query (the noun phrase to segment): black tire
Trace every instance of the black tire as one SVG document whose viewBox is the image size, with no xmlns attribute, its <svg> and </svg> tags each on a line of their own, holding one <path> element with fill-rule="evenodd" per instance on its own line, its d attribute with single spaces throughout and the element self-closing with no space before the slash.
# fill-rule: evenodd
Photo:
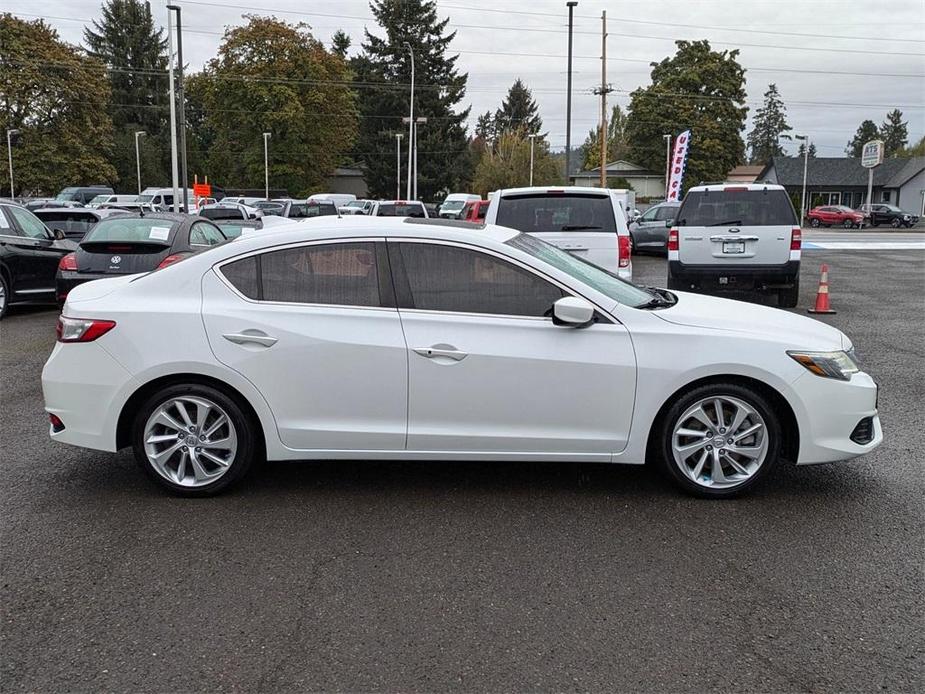
<svg viewBox="0 0 925 694">
<path fill-rule="evenodd" d="M 894 219 L 890 221 L 890 226 L 895 229 L 900 228 L 902 225 L 902 221 L 898 219 Z"/>
<path fill-rule="evenodd" d="M 662 473 L 687 494 L 703 498 L 717 499 L 734 497 L 748 491 L 768 477 L 779 462 L 782 436 L 780 422 L 773 408 L 763 394 L 745 386 L 734 383 L 717 383 L 700 386 L 682 394 L 669 408 L 654 432 L 654 437 L 651 442 L 655 454 L 653 458 Z M 756 411 L 764 421 L 767 446 L 764 460 L 752 475 L 736 485 L 725 488 L 713 488 L 696 483 L 682 472 L 675 460 L 672 448 L 672 434 L 678 419 L 700 400 L 717 397 L 734 398 L 743 402 Z"/>
<path fill-rule="evenodd" d="M 241 479 L 249 470 L 259 449 L 256 428 L 259 424 L 252 421 L 235 400 L 216 388 L 199 384 L 177 384 L 163 388 L 148 399 L 139 409 L 133 422 L 131 440 L 135 459 L 149 477 L 163 488 L 176 495 L 187 497 L 202 497 L 214 495 L 223 491 Z M 225 473 L 213 482 L 201 486 L 191 487 L 185 486 L 168 479 L 158 472 L 145 454 L 144 427 L 152 413 L 165 402 L 181 396 L 199 397 L 212 401 L 227 414 L 237 438 L 237 449 Z"/>
<path fill-rule="evenodd" d="M 0 297 L 0 321 L 5 317 L 10 301 L 10 288 L 4 275 L 0 272 L 0 291 L 2 291 L 2 297 Z"/>
<path fill-rule="evenodd" d="M 850 220 L 846 219 L 843 223 L 843 227 L 846 229 L 851 229 L 856 225 Z"/>
<path fill-rule="evenodd" d="M 817 228 L 820 226 L 820 222 L 817 218 L 812 218 L 810 221 L 810 226 L 813 228 Z"/>
<path fill-rule="evenodd" d="M 794 280 L 792 288 L 782 289 L 778 291 L 778 305 L 782 308 L 793 308 L 798 305 L 799 297 L 799 275 L 797 275 Z"/>
<path fill-rule="evenodd" d="M 630 251 L 631 255 L 638 255 L 638 251 L 636 245 L 636 241 L 634 236 L 631 231 L 629 234 L 630 242 Z"/>
</svg>

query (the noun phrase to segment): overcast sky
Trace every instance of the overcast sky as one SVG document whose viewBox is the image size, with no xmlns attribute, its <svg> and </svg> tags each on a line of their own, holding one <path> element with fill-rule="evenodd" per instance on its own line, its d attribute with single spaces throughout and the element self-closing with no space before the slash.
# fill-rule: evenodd
<svg viewBox="0 0 925 694">
<path fill-rule="evenodd" d="M 590 92 L 600 82 L 601 10 L 608 10 L 608 80 L 616 91 L 609 98 L 626 107 L 630 90 L 649 83 L 649 64 L 674 53 L 674 39 L 709 39 L 716 49 L 740 48 L 739 60 L 746 69 L 750 120 L 769 82 L 775 82 L 787 106 L 789 122 L 797 133 L 808 133 L 817 145 L 819 156 L 842 156 L 844 147 L 864 118 L 880 124 L 889 110 L 900 107 L 909 125 L 910 143 L 925 135 L 925 0 L 581 0 L 575 10 L 572 144 L 579 145 L 598 120 L 599 99 Z M 459 67 L 470 75 L 464 105 L 472 105 L 471 126 L 479 113 L 496 109 L 514 78 L 521 77 L 532 90 L 554 149 L 565 145 L 567 11 L 564 0 L 508 0 L 490 3 L 483 0 L 438 0 L 439 15 L 450 18 L 449 28 L 458 32 L 451 48 L 460 54 Z M 196 70 L 215 53 L 225 26 L 242 23 L 241 14 L 274 15 L 283 20 L 308 22 L 316 36 L 329 46 L 332 33 L 341 28 L 353 38 L 352 54 L 359 49 L 365 27 L 378 32 L 366 0 L 214 0 L 210 2 L 176 2 L 183 7 L 185 61 Z M 68 42 L 81 43 L 83 25 L 99 13 L 100 0 L 0 0 L 0 9 L 27 18 L 44 17 Z M 151 2 L 157 20 L 166 24 L 166 1 Z"/>
</svg>

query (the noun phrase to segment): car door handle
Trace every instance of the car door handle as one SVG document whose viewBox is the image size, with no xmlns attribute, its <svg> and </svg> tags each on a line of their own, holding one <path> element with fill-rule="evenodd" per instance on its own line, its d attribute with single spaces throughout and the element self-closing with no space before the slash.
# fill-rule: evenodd
<svg viewBox="0 0 925 694">
<path fill-rule="evenodd" d="M 222 334 L 225 339 L 236 344 L 254 343 L 266 347 L 271 347 L 279 340 L 260 331 L 254 330 L 252 331 L 244 331 L 240 333 L 236 333 Z"/>
<path fill-rule="evenodd" d="M 430 347 L 414 348 L 413 351 L 422 356 L 429 358 L 447 358 L 456 361 L 461 361 L 469 354 L 449 346 L 439 345 L 435 345 Z"/>
</svg>

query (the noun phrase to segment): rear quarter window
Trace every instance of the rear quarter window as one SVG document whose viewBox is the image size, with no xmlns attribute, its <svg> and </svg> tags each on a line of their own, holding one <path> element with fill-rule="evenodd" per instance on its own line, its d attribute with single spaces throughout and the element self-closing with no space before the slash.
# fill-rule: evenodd
<svg viewBox="0 0 925 694">
<path fill-rule="evenodd" d="M 741 226 L 792 226 L 797 224 L 796 215 L 789 197 L 784 190 L 760 190 L 720 191 L 691 191 L 686 195 L 678 216 L 678 226 L 720 226 L 730 224 Z"/>
</svg>

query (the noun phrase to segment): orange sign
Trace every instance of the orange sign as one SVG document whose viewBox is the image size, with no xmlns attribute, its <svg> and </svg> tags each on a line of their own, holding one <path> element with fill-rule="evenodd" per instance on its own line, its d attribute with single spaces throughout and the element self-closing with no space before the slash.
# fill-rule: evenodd
<svg viewBox="0 0 925 694">
<path fill-rule="evenodd" d="M 207 183 L 199 184 L 201 183 L 195 183 L 193 187 L 193 192 L 196 197 L 211 197 L 211 185 Z"/>
</svg>

